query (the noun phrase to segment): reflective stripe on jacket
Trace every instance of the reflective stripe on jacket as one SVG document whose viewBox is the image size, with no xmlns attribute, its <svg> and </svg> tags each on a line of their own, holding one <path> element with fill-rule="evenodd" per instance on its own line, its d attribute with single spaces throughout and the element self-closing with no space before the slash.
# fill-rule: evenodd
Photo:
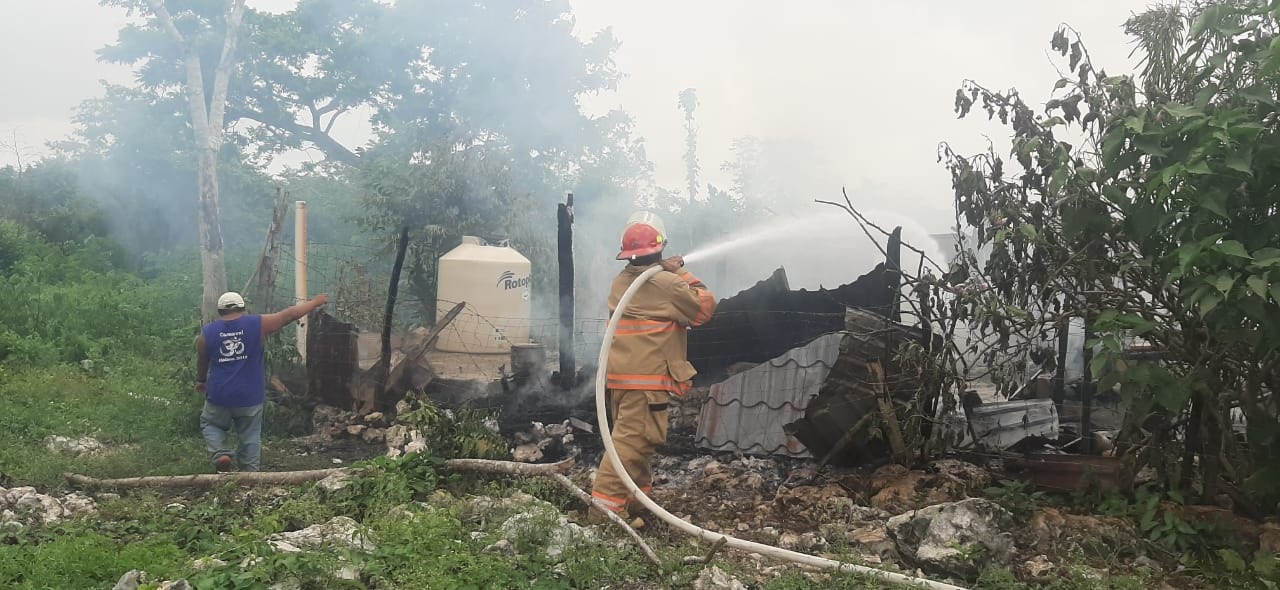
<svg viewBox="0 0 1280 590">
<path fill-rule="evenodd" d="M 689 390 L 696 371 L 687 359 L 687 329 L 708 322 L 715 309 L 715 298 L 702 282 L 684 269 L 677 273 L 661 271 L 639 288 L 619 322 L 609 354 L 607 384 L 610 389 L 664 391 L 677 395 L 685 395 Z M 614 280 L 609 300 L 609 311 L 613 313 L 622 295 L 631 284 L 647 267 L 628 266 Z"/>
</svg>

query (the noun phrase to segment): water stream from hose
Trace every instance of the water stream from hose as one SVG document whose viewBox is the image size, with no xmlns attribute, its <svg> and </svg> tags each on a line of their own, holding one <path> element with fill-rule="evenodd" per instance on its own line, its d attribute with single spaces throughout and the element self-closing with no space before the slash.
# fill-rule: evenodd
<svg viewBox="0 0 1280 590">
<path fill-rule="evenodd" d="M 757 225 L 698 248 L 683 257 L 686 263 L 695 263 L 719 257 L 756 243 L 794 235 L 799 236 L 804 229 L 818 222 L 824 215 L 809 215 L 809 216 L 790 218 L 778 218 L 766 224 Z"/>
</svg>

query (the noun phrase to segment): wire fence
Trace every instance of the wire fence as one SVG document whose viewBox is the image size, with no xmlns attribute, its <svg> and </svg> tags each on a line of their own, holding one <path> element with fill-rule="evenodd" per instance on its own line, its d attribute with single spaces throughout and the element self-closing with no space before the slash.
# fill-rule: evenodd
<svg viewBox="0 0 1280 590">
<path fill-rule="evenodd" d="M 454 320 L 442 329 L 436 346 L 426 359 L 436 377 L 430 384 L 433 395 L 445 405 L 461 406 L 477 400 L 492 400 L 496 404 L 519 403 L 504 391 L 514 373 L 512 346 L 533 343 L 542 345 L 548 370 L 555 371 L 559 353 L 561 321 L 557 313 L 546 313 L 547 306 L 535 307 L 528 315 L 485 310 L 468 301 Z M 792 311 L 721 311 L 706 325 L 690 329 L 688 359 L 700 373 L 700 384 L 717 381 L 810 344 L 819 336 L 845 330 L 845 314 Z M 377 333 L 382 323 L 393 254 L 385 248 L 351 244 L 312 244 L 308 248 L 308 292 L 330 294 L 328 313 L 369 333 Z M 785 404 L 802 411 L 820 386 L 819 373 L 829 369 L 810 359 L 800 362 L 783 362 L 769 367 L 753 386 L 760 397 L 746 401 L 735 420 L 743 421 L 734 427 L 733 444 L 745 448 L 752 446 L 756 434 L 781 428 L 775 421 L 766 422 L 769 409 Z M 569 390 L 549 388 L 515 411 L 505 408 L 499 420 L 523 422 L 564 420 L 567 408 L 590 402 L 586 384 Z M 604 302 L 585 302 L 577 307 L 596 312 L 576 315 L 571 326 L 577 368 L 589 370 L 595 365 L 608 322 Z M 417 315 L 420 324 L 435 323 L 420 317 L 429 310 L 442 314 L 458 303 L 453 301 L 424 301 L 402 280 L 396 304 L 401 320 L 397 325 L 399 336 L 417 326 L 403 319 Z M 677 405 L 675 415 L 692 443 L 697 413 L 708 398 L 700 390 Z M 292 292 L 293 252 L 282 246 L 276 293 Z M 379 344 L 374 350 L 360 351 L 361 358 L 376 357 Z M 899 386 L 895 374 L 887 378 L 889 388 Z M 293 303 L 293 297 L 279 297 L 281 304 Z"/>
<path fill-rule="evenodd" d="M 328 293 L 331 300 L 325 312 L 366 332 L 380 331 L 387 301 L 390 266 L 394 253 L 385 247 L 359 244 L 309 243 L 308 247 L 307 294 Z M 815 335 L 843 329 L 843 314 L 782 311 L 774 312 L 719 312 L 711 324 L 694 329 L 689 359 L 695 365 L 723 367 L 741 360 L 744 350 L 761 348 L 767 339 L 770 349 L 781 351 L 808 343 Z M 482 310 L 469 302 L 455 320 L 440 333 L 441 347 L 451 352 L 484 355 L 505 355 L 513 344 L 535 343 L 544 345 L 549 354 L 558 354 L 561 324 L 557 313 L 544 311 L 557 306 L 538 304 L 528 316 Z M 579 302 L 573 325 L 574 353 L 580 365 L 594 363 L 608 322 L 603 303 Z M 444 300 L 425 301 L 402 279 L 396 303 L 397 328 L 401 333 L 420 325 L 434 324 L 435 318 L 423 317 L 429 309 L 441 316 L 457 302 Z M 281 244 L 273 308 L 277 309 L 298 302 L 293 294 L 294 260 L 292 244 Z M 587 314 L 582 310 L 599 310 Z"/>
</svg>

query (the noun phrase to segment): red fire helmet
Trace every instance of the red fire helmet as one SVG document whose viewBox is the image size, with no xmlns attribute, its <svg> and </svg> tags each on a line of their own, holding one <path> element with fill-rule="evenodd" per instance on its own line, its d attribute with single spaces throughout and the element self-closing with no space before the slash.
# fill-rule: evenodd
<svg viewBox="0 0 1280 590">
<path fill-rule="evenodd" d="M 622 236 L 621 252 L 617 256 L 617 260 L 628 260 L 633 258 L 646 256 L 658 253 L 664 249 L 666 240 L 660 229 L 648 223 L 638 222 L 628 225 Z"/>
</svg>

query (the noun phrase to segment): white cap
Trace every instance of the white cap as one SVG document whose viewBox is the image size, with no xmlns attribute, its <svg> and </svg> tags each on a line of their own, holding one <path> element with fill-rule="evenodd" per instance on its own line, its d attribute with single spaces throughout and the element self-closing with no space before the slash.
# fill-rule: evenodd
<svg viewBox="0 0 1280 590">
<path fill-rule="evenodd" d="M 220 296 L 217 302 L 217 308 L 221 310 L 232 309 L 241 309 L 245 308 L 245 302 L 242 296 L 235 292 L 226 292 Z"/>
</svg>

